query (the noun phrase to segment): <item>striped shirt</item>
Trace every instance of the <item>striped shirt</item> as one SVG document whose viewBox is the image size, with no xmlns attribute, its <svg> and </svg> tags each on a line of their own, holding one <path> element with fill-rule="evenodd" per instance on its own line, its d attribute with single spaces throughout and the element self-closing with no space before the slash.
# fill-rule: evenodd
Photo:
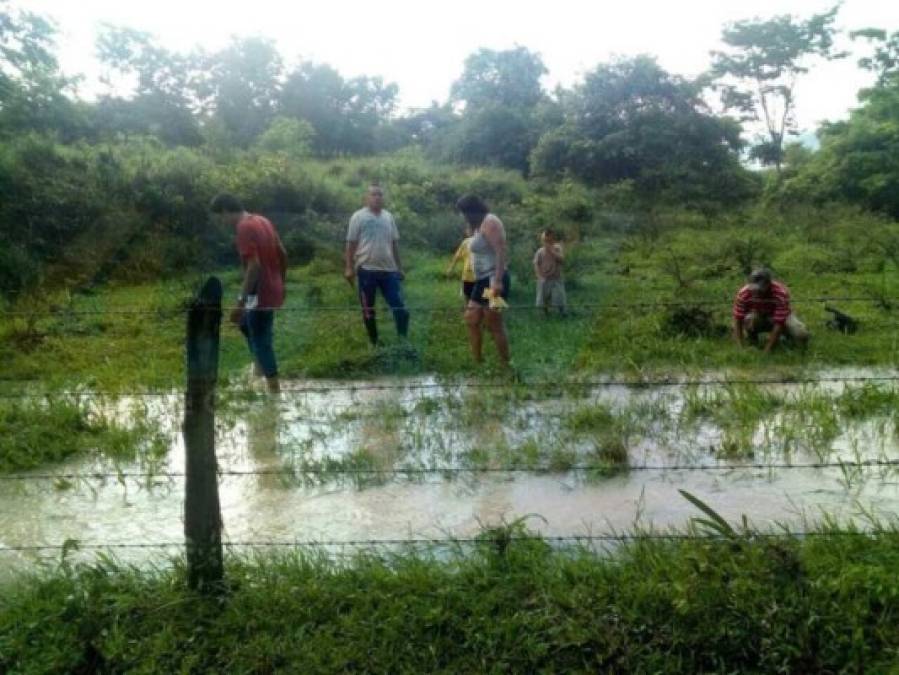
<svg viewBox="0 0 899 675">
<path fill-rule="evenodd" d="M 736 296 L 733 306 L 733 318 L 738 321 L 743 321 L 748 314 L 753 313 L 764 316 L 770 316 L 774 324 L 784 324 L 787 320 L 791 313 L 789 289 L 783 284 L 773 280 L 768 294 L 764 296 L 755 296 L 748 285 L 740 289 Z"/>
</svg>

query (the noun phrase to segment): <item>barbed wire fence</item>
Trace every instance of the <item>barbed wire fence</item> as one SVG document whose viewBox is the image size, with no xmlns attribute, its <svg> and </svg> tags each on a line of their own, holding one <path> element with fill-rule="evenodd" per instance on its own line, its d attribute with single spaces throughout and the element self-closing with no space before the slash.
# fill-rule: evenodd
<svg viewBox="0 0 899 675">
<path fill-rule="evenodd" d="M 18 309 L 0 310 L 0 317 L 68 317 L 91 316 L 161 316 L 174 319 L 185 315 L 190 308 L 183 306 L 175 306 L 151 308 L 132 306 L 123 306 L 103 309 L 74 309 L 69 307 Z M 701 299 L 694 300 L 646 301 L 623 302 L 619 301 L 567 303 L 566 307 L 572 310 L 610 310 L 699 307 L 724 307 L 733 304 L 733 298 Z M 899 297 L 855 296 L 818 296 L 791 299 L 791 304 L 826 304 L 838 302 L 883 305 L 899 304 Z M 359 306 L 352 304 L 333 305 L 313 304 L 304 306 L 256 307 L 261 311 L 269 311 L 279 314 L 360 313 Z M 461 304 L 406 304 L 405 309 L 411 312 L 458 313 L 461 309 Z M 532 303 L 524 304 L 509 303 L 504 309 L 508 311 L 537 312 L 543 309 Z"/>
<path fill-rule="evenodd" d="M 482 381 L 442 381 L 407 383 L 356 383 L 320 385 L 288 385 L 281 390 L 284 395 L 323 395 L 341 392 L 402 391 L 504 389 L 514 386 L 532 389 L 596 389 L 612 387 L 737 387 L 747 385 L 805 386 L 826 383 L 899 382 L 899 375 L 760 378 L 589 378 L 565 381 L 498 382 Z M 201 507 L 208 528 L 200 534 L 186 535 L 186 542 L 70 542 L 58 545 L 0 545 L 0 552 L 66 551 L 72 549 L 186 549 L 189 557 L 195 556 L 193 568 L 202 575 L 210 557 L 221 559 L 221 548 L 314 547 L 443 546 L 484 543 L 484 538 L 406 538 L 339 540 L 277 540 L 223 541 L 221 535 L 221 513 L 211 513 L 206 505 Z M 328 479 L 357 476 L 442 476 L 463 474 L 597 472 L 608 470 L 609 464 L 571 464 L 561 467 L 529 465 L 500 467 L 466 466 L 372 468 L 299 466 L 281 469 L 219 469 L 215 461 L 203 469 L 204 481 L 216 483 L 222 477 L 280 476 L 286 478 L 312 476 Z M 899 459 L 791 463 L 762 462 L 648 465 L 630 465 L 625 470 L 639 472 L 683 472 L 784 471 L 896 469 Z M 132 307 L 78 310 L 69 308 L 23 309 L 0 311 L 0 317 L 159 316 L 175 319 L 196 317 L 195 312 L 205 313 L 206 321 L 215 325 L 215 349 L 217 354 L 222 307 L 220 297 L 217 303 L 195 303 L 189 307 L 148 309 Z M 183 480 L 188 484 L 196 473 L 189 468 L 185 471 L 152 472 L 130 471 L 69 473 L 37 472 L 1 474 L 0 482 L 150 479 Z M 715 534 L 646 532 L 637 534 L 577 535 L 526 537 L 517 535 L 510 540 L 538 539 L 553 543 L 619 542 L 646 539 L 720 539 Z M 169 398 L 177 394 L 171 390 L 139 390 L 129 391 L 77 388 L 38 392 L 34 391 L 0 392 L 0 399 L 51 398 L 55 396 L 93 397 L 120 396 Z M 721 306 L 731 303 L 730 299 L 696 301 L 579 303 L 570 307 L 591 310 Z M 792 300 L 795 304 L 847 302 L 889 305 L 899 299 L 862 296 L 826 296 Z M 811 531 L 753 532 L 754 537 L 872 536 L 870 532 L 835 531 Z M 210 408 L 203 413 L 214 415 L 216 380 L 207 373 L 206 389 L 187 406 L 195 413 L 200 401 Z M 277 308 L 282 313 L 360 312 L 358 306 L 317 306 Z M 425 305 L 407 308 L 417 312 L 460 312 L 461 306 Z M 509 310 L 525 312 L 540 309 L 531 305 L 510 305 Z M 255 393 L 252 389 L 226 388 L 225 392 L 238 395 Z M 13 377 L 0 381 L 20 382 Z M 190 502 L 190 485 L 185 488 Z"/>
<path fill-rule="evenodd" d="M 573 463 L 566 465 L 517 465 L 501 467 L 479 466 L 411 467 L 377 468 L 360 467 L 346 468 L 324 468 L 312 466 L 301 466 L 279 469 L 217 469 L 218 477 L 256 477 L 261 476 L 288 477 L 319 476 L 336 479 L 346 476 L 417 476 L 457 474 L 561 474 L 575 472 L 604 472 L 615 466 L 609 463 L 578 464 Z M 899 468 L 899 460 L 881 459 L 784 463 L 761 462 L 698 464 L 693 463 L 654 465 L 629 464 L 620 468 L 620 472 L 713 472 L 848 469 L 883 468 Z M 20 473 L 0 474 L 0 481 L 94 480 L 151 479 L 166 479 L 185 478 L 188 473 L 173 471 L 121 471 L 115 472 L 88 471 L 73 473 Z"/>
<path fill-rule="evenodd" d="M 517 535 L 503 536 L 501 542 L 570 543 L 576 544 L 597 543 L 619 543 L 653 541 L 681 541 L 732 542 L 737 539 L 750 540 L 766 540 L 820 538 L 850 538 L 892 537 L 899 536 L 899 531 L 881 529 L 872 531 L 831 529 L 825 530 L 784 530 L 777 532 L 747 532 L 736 536 L 710 533 L 644 532 L 638 533 L 566 535 Z M 456 537 L 434 538 L 421 537 L 335 540 L 322 539 L 294 540 L 266 540 L 224 541 L 223 546 L 227 548 L 303 548 L 314 549 L 347 547 L 369 549 L 381 547 L 451 547 L 469 545 L 496 545 L 489 532 L 480 537 Z M 184 549 L 185 542 L 77 542 L 73 540 L 66 544 L 51 544 L 0 546 L 0 552 L 60 551 L 86 549 L 104 550 L 139 549 Z"/>
</svg>

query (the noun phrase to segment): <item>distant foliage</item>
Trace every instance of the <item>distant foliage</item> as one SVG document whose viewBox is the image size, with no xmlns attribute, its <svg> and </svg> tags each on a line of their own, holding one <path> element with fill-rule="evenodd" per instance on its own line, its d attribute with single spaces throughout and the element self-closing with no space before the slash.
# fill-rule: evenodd
<svg viewBox="0 0 899 675">
<path fill-rule="evenodd" d="M 705 108 L 698 85 L 667 73 L 652 57 L 640 56 L 598 66 L 565 100 L 563 125 L 543 136 L 532 155 L 534 173 L 550 177 L 572 175 L 590 184 L 605 185 L 626 181 L 644 198 L 669 200 L 700 207 L 716 201 L 732 204 L 750 198 L 755 191 L 754 182 L 739 162 L 740 126 L 732 119 L 715 117 Z"/>
<path fill-rule="evenodd" d="M 348 216 L 360 206 L 365 185 L 379 180 L 410 246 L 442 252 L 453 250 L 463 231 L 454 203 L 465 191 L 481 194 L 508 225 L 512 267 L 526 277 L 540 228 L 559 229 L 577 262 L 579 241 L 630 230 L 654 247 L 668 228 L 712 223 L 751 208 L 761 194 L 763 205 L 791 211 L 843 202 L 899 218 L 899 35 L 870 27 L 852 35 L 875 46 L 859 64 L 877 75 L 876 85 L 860 94 L 860 107 L 844 122 L 823 125 L 819 152 L 782 142 L 792 123 L 793 90 L 780 81 L 805 74 L 810 60 L 833 58 L 836 8 L 803 21 L 787 16 L 738 22 L 724 29 L 726 51 L 713 56 L 713 75 L 691 80 L 666 71 L 649 55 L 626 57 L 595 65 L 576 86 L 546 91 L 544 57 L 524 47 L 477 50 L 468 57 L 447 98 L 422 109 L 398 111 L 399 87 L 376 76 L 345 77 L 326 63 L 284 61 L 271 39 L 238 36 L 218 51 L 172 52 L 149 33 L 110 25 L 101 30 L 96 47 L 110 88 L 95 101 L 78 100 L 72 79 L 62 74 L 55 54 L 57 29 L 51 21 L 0 1 L 0 293 L 8 294 L 44 283 L 79 288 L 119 278 L 145 278 L 235 263 L 233 233 L 220 230 L 206 212 L 210 197 L 228 189 L 277 224 L 296 263 L 339 256 Z M 780 120 L 752 155 L 779 168 L 777 177 L 746 169 L 741 120 L 712 112 L 704 92 L 713 82 L 741 116 Z M 763 248 L 744 236 L 726 252 L 727 262 L 745 269 Z M 707 265 L 681 265 L 676 255 L 671 265 L 682 285 L 717 272 Z M 845 256 L 820 251 L 808 259 L 821 269 L 846 269 Z M 893 258 L 899 248 L 890 238 L 878 244 Z M 782 116 L 771 115 L 774 100 L 783 101 Z"/>
</svg>

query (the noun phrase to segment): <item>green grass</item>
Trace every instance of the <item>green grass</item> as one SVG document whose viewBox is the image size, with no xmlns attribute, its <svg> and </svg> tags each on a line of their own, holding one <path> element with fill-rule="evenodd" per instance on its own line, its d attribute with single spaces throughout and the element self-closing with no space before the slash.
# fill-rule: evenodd
<svg viewBox="0 0 899 675">
<path fill-rule="evenodd" d="M 769 356 L 754 348 L 738 349 L 728 337 L 730 302 L 744 275 L 732 243 L 748 236 L 742 228 L 705 229 L 675 228 L 652 237 L 606 233 L 572 245 L 572 267 L 566 276 L 573 316 L 563 319 L 533 310 L 534 282 L 528 275 L 513 278 L 511 304 L 528 306 L 505 314 L 516 372 L 526 381 L 553 381 L 594 373 L 634 376 L 728 369 L 735 372 L 789 375 L 837 366 L 896 366 L 899 362 L 899 302 L 899 276 L 894 264 L 875 251 L 854 251 L 854 267 L 824 266 L 814 255 L 830 255 L 831 244 L 810 225 L 791 229 L 786 225 L 766 230 L 786 250 L 769 258 L 777 263 L 776 272 L 792 289 L 795 311 L 813 332 L 808 352 L 783 346 Z M 476 369 L 469 355 L 457 281 L 442 278 L 446 260 L 421 251 L 407 251 L 406 301 L 412 309 L 410 349 L 397 343 L 389 310 L 379 304 L 380 328 L 385 347 L 375 350 L 369 347 L 360 319 L 355 294 L 341 277 L 338 258 L 325 252 L 309 264 L 289 270 L 287 308 L 276 320 L 276 349 L 284 377 L 354 378 L 384 375 L 499 376 L 491 341 L 486 338 L 487 366 Z M 184 320 L 180 310 L 198 284 L 196 278 L 138 286 L 110 286 L 90 296 L 49 295 L 36 310 L 53 306 L 77 311 L 131 308 L 152 312 L 148 315 L 63 313 L 59 315 L 7 318 L 0 326 L 0 356 L 5 360 L 7 380 L 45 384 L 73 383 L 122 388 L 133 386 L 182 386 Z M 612 304 L 671 302 L 707 302 L 709 328 L 704 335 L 681 335 L 671 329 L 671 307 L 616 307 Z M 241 335 L 227 324 L 222 331 L 221 373 L 225 383 L 242 379 L 249 360 Z M 835 303 L 862 323 L 859 332 L 850 336 L 827 329 L 824 305 L 809 298 L 837 295 L 870 298 L 871 302 Z M 239 284 L 236 271 L 224 273 L 226 302 Z M 863 225 L 831 223 L 827 227 L 836 232 Z M 671 259 L 678 259 L 677 274 L 673 273 Z M 519 261 L 513 269 L 528 270 Z"/>
<path fill-rule="evenodd" d="M 495 530 L 470 554 L 406 551 L 386 558 L 367 555 L 339 563 L 310 554 L 228 559 L 228 598 L 214 601 L 185 592 L 183 566 L 132 569 L 104 557 L 87 566 L 69 562 L 0 588 L 0 672 L 570 672 L 888 672 L 899 660 L 899 536 L 887 532 L 871 538 L 836 535 L 797 541 L 733 538 L 725 542 L 635 542 L 605 558 L 583 550 L 556 552 L 540 541 L 510 542 Z M 898 366 L 897 267 L 859 240 L 880 235 L 874 221 L 816 222 L 689 225 L 622 234 L 584 229 L 584 240 L 572 242 L 568 286 L 570 303 L 587 305 L 565 320 L 518 308 L 506 314 L 518 384 L 499 370 L 488 338 L 484 368 L 471 364 L 456 283 L 440 277 L 446 260 L 420 250 L 407 252 L 407 302 L 413 309 L 409 348 L 396 340 L 388 312 L 380 310 L 383 349 L 368 346 L 353 293 L 341 277 L 338 261 L 326 255 L 289 272 L 288 311 L 277 315 L 276 346 L 284 377 L 343 378 L 431 374 L 444 378 L 505 379 L 507 387 L 425 397 L 409 409 L 392 400 L 377 407 L 333 412 L 333 423 L 283 464 L 305 483 L 329 479 L 339 471 L 388 471 L 392 468 L 513 467 L 564 471 L 576 463 L 596 463 L 600 480 L 628 470 L 628 452 L 639 438 L 664 444 L 674 434 L 689 439 L 700 423 L 720 430 L 718 456 L 742 460 L 760 451 L 755 436 L 760 428 L 777 442 L 769 451 L 787 456 L 794 448 L 814 449 L 825 459 L 835 438 L 847 427 L 872 419 L 899 421 L 896 389 L 869 385 L 831 394 L 810 388 L 782 392 L 754 386 L 686 390 L 686 405 L 679 413 L 654 400 L 611 406 L 578 399 L 564 381 L 598 375 L 641 377 L 710 373 L 794 377 L 837 366 Z M 33 309 L 68 308 L 75 312 L 7 318 L 0 323 L 0 349 L 6 389 L 80 387 L 115 390 L 183 386 L 184 303 L 199 283 L 194 278 L 136 286 L 112 285 L 90 295 L 49 294 Z M 65 398 L 0 407 L 0 472 L 29 468 L 82 453 L 119 461 L 164 454 L 155 425 L 139 415 L 126 427 L 96 416 Z M 726 336 L 729 305 L 747 262 L 769 262 L 793 290 L 796 311 L 814 334 L 809 351 L 737 349 Z M 231 424 L 257 396 L 241 392 L 249 359 L 238 331 L 226 325 L 222 331 L 220 423 Z M 673 301 L 715 302 L 699 335 L 678 335 L 676 318 L 664 307 L 613 308 L 614 303 Z M 826 330 L 823 305 L 803 299 L 834 295 L 863 295 L 880 301 L 837 306 L 862 321 L 857 335 Z M 366 441 L 343 456 L 309 454 L 339 424 L 365 427 Z M 544 431 L 527 428 L 526 404 L 557 393 L 563 398 L 547 417 L 556 420 Z M 431 423 L 467 436 L 460 452 L 436 442 L 425 432 Z M 511 304 L 531 305 L 533 281 L 515 277 Z M 359 473 L 358 487 L 385 482 L 387 475 Z M 225 272 L 226 300 L 238 287 L 237 273 Z M 76 314 L 127 307 L 149 314 Z M 553 390 L 527 386 L 534 381 L 559 383 Z M 847 469 L 846 489 L 860 477 Z M 528 270 L 523 257 L 512 268 Z"/>
<path fill-rule="evenodd" d="M 90 565 L 64 565 L 0 587 L 0 670 L 13 673 L 80 672 L 224 672 L 232 673 L 431 672 L 890 672 L 899 658 L 899 537 L 889 532 L 870 537 L 832 535 L 799 540 L 639 541 L 624 545 L 608 557 L 580 549 L 557 551 L 539 540 L 509 541 L 509 529 L 486 532 L 483 543 L 466 553 L 411 551 L 382 556 L 366 554 L 338 564 L 313 553 L 229 558 L 226 570 L 230 592 L 218 600 L 187 592 L 182 566 L 137 570 L 106 559 Z"/>
<path fill-rule="evenodd" d="M 150 464 L 162 460 L 169 451 L 169 439 L 140 411 L 134 410 L 128 423 L 123 423 L 95 411 L 82 401 L 59 397 L 49 397 L 45 399 L 18 401 L 3 401 L 0 405 L 0 473 L 26 470 L 61 461 L 74 456 L 91 456 L 115 463 L 129 462 L 139 459 Z"/>
</svg>

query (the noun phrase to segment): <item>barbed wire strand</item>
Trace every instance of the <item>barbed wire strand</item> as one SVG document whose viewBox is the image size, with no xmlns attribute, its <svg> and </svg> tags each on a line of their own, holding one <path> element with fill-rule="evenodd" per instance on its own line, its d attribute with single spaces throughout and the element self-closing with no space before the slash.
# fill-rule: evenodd
<svg viewBox="0 0 899 675">
<path fill-rule="evenodd" d="M 319 386 L 292 386 L 282 383 L 280 394 L 297 394 L 310 395 L 340 392 L 354 392 L 451 389 L 483 389 L 546 388 L 553 389 L 622 387 L 633 388 L 704 387 L 737 387 L 749 385 L 778 385 L 796 386 L 820 384 L 883 382 L 899 382 L 899 375 L 852 376 L 790 377 L 779 378 L 669 379 L 626 379 L 527 381 L 490 381 L 426 382 L 395 384 L 378 383 Z M 61 389 L 52 391 L 32 392 L 0 392 L 0 399 L 51 398 L 55 396 L 131 397 L 171 397 L 184 395 L 184 390 L 133 390 Z M 271 397 L 272 395 L 250 387 L 234 388 L 222 387 L 217 394 L 225 396 L 250 394 L 260 397 Z M 0 382 L 12 382 L 21 383 L 22 379 L 0 378 Z"/>
<path fill-rule="evenodd" d="M 273 476 L 300 477 L 310 475 L 321 475 L 333 477 L 348 475 L 434 475 L 454 473 L 460 474 L 519 473 L 530 473 L 535 474 L 604 471 L 614 468 L 624 473 L 629 471 L 642 472 L 730 471 L 753 470 L 813 470 L 837 468 L 842 470 L 864 468 L 899 467 L 899 460 L 873 460 L 826 462 L 790 463 L 758 463 L 638 465 L 632 465 L 611 463 L 563 465 L 556 467 L 550 465 L 532 466 L 488 467 L 403 467 L 387 469 L 358 467 L 347 468 L 298 467 L 282 469 L 231 470 L 227 469 L 217 471 L 218 477 L 240 477 Z M 0 474 L 0 481 L 61 480 L 71 481 L 93 479 L 97 480 L 116 479 L 170 479 L 187 477 L 185 472 L 137 472 L 124 471 L 120 472 L 46 473 L 22 473 Z"/>
<path fill-rule="evenodd" d="M 896 536 L 899 532 L 888 530 L 864 530 L 795 531 L 786 530 L 779 532 L 752 532 L 730 536 L 723 534 L 653 533 L 606 534 L 598 535 L 539 535 L 527 536 L 515 535 L 502 538 L 502 542 L 539 542 L 556 543 L 617 542 L 621 543 L 659 540 L 670 541 L 731 541 L 741 539 L 798 539 L 818 537 L 867 537 Z M 424 546 L 495 545 L 495 540 L 488 535 L 478 538 L 397 538 L 341 540 L 293 540 L 222 541 L 222 546 L 229 548 L 317 548 L 336 547 L 375 548 L 381 546 Z M 112 549 L 144 549 L 187 548 L 186 542 L 80 542 L 71 539 L 69 544 L 53 545 L 48 544 L 0 546 L 0 552 L 20 552 L 49 550 Z"/>
<path fill-rule="evenodd" d="M 168 314 L 174 318 L 189 311 L 190 307 L 186 306 L 150 309 L 128 307 L 124 308 L 90 309 L 70 309 L 66 308 L 31 310 L 5 310 L 0 312 L 0 316 L 26 316 L 30 317 L 49 316 L 142 315 L 160 316 Z M 733 304 L 733 298 L 727 299 L 707 299 L 692 301 L 683 300 L 663 301 L 630 302 L 578 303 L 566 305 L 567 309 L 573 310 L 584 309 L 613 309 L 691 307 L 727 306 Z M 816 297 L 791 299 L 791 304 L 810 304 L 843 302 L 884 304 L 899 303 L 899 298 L 891 297 L 851 296 L 822 296 Z M 321 305 L 301 307 L 260 307 L 255 309 L 262 311 L 270 311 L 278 313 L 361 312 L 360 306 L 354 305 Z M 458 304 L 453 305 L 411 305 L 404 308 L 411 312 L 458 312 L 463 308 Z M 533 304 L 508 304 L 507 310 L 543 310 Z M 223 305 L 223 311 L 231 308 L 227 305 Z"/>
</svg>

